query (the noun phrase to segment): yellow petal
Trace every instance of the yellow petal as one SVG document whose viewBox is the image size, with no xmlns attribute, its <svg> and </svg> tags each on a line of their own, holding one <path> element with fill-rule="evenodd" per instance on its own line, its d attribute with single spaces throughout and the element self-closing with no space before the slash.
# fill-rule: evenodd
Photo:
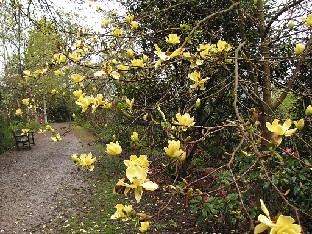
<svg viewBox="0 0 312 234">
<path fill-rule="evenodd" d="M 261 207 L 262 211 L 264 212 L 267 217 L 270 217 L 269 212 L 262 199 L 260 199 Z"/>
<path fill-rule="evenodd" d="M 259 215 L 258 217 L 258 221 L 259 221 L 264 224 L 270 227 L 274 226 L 274 225 L 271 220 L 267 217 L 263 215 Z"/>
<path fill-rule="evenodd" d="M 265 224 L 261 223 L 257 225 L 254 230 L 254 234 L 256 234 L 261 233 L 269 228 L 270 227 Z"/>
<path fill-rule="evenodd" d="M 143 192 L 143 188 L 141 187 L 137 187 L 135 190 L 135 198 L 138 204 L 140 202 L 142 195 Z"/>
<path fill-rule="evenodd" d="M 285 131 L 284 135 L 287 137 L 292 135 L 293 134 L 297 131 L 297 128 L 293 128 L 295 129 L 290 129 L 286 131 Z"/>
<path fill-rule="evenodd" d="M 288 128 L 286 129 L 290 128 L 291 124 L 292 123 L 290 119 L 288 119 L 283 123 L 283 127 Z"/>
<path fill-rule="evenodd" d="M 159 186 L 155 183 L 151 181 L 148 181 L 142 184 L 142 186 L 143 188 L 149 191 L 153 191 L 157 189 L 158 187 Z"/>
<path fill-rule="evenodd" d="M 290 216 L 286 216 L 280 215 L 278 218 L 277 222 L 275 223 L 278 225 L 286 225 L 293 224 L 295 220 Z"/>
</svg>

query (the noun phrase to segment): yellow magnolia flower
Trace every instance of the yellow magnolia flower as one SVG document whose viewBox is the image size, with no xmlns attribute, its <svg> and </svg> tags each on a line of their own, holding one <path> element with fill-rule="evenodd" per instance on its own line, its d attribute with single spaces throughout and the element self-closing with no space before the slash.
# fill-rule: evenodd
<svg viewBox="0 0 312 234">
<path fill-rule="evenodd" d="M 44 134 L 46 131 L 47 130 L 39 129 L 37 132 L 37 133 L 42 134 Z"/>
<path fill-rule="evenodd" d="M 128 15 L 124 18 L 126 18 L 126 22 L 129 23 L 134 20 L 134 15 Z"/>
<path fill-rule="evenodd" d="M 23 114 L 23 112 L 20 108 L 16 110 L 15 113 L 18 117 L 19 116 Z"/>
<path fill-rule="evenodd" d="M 53 89 L 52 91 L 51 89 L 51 94 L 54 95 L 59 92 L 55 89 Z"/>
<path fill-rule="evenodd" d="M 107 145 L 107 149 L 106 150 L 107 154 L 114 155 L 114 156 L 117 155 L 121 154 L 122 150 L 121 146 L 120 146 L 118 141 L 115 142 L 117 143 L 111 142 L 109 144 L 105 144 Z"/>
<path fill-rule="evenodd" d="M 148 56 L 144 54 L 143 53 L 142 58 L 143 62 L 146 63 L 148 59 Z"/>
<path fill-rule="evenodd" d="M 121 180 L 116 184 L 121 186 L 125 186 L 126 188 L 124 193 L 126 194 L 131 190 L 129 189 L 134 189 L 135 197 L 135 198 L 138 204 L 139 203 L 141 199 L 143 191 L 143 189 L 150 191 L 155 191 L 158 187 L 159 186 L 155 183 L 146 178 L 147 177 L 147 173 L 145 168 L 138 166 L 131 166 L 126 169 L 126 176 L 131 183 L 132 184 L 126 183 L 125 184 L 124 180 Z"/>
<path fill-rule="evenodd" d="M 94 167 L 94 162 L 96 161 L 96 157 L 93 158 L 93 156 L 90 152 L 89 154 L 81 154 L 80 157 L 79 161 L 80 165 L 84 167 L 90 171 L 93 171 Z"/>
<path fill-rule="evenodd" d="M 80 106 L 81 106 L 82 110 L 82 112 L 85 112 L 92 103 L 93 103 L 94 97 L 90 96 L 86 96 L 82 95 L 82 97 L 81 95 L 75 103 Z"/>
<path fill-rule="evenodd" d="M 77 62 L 81 60 L 82 58 L 78 53 L 74 52 L 74 53 L 69 54 L 69 56 L 68 56 L 72 61 Z"/>
<path fill-rule="evenodd" d="M 103 22 L 101 24 L 102 29 L 103 28 L 108 26 L 110 23 L 110 19 L 109 18 L 105 18 Z"/>
<path fill-rule="evenodd" d="M 31 71 L 27 70 L 23 71 L 23 74 L 26 76 L 32 76 L 32 75 Z"/>
<path fill-rule="evenodd" d="M 304 127 L 304 119 L 300 119 L 297 123 L 297 121 L 294 121 L 294 123 L 297 129 L 300 130 Z"/>
<path fill-rule="evenodd" d="M 195 125 L 194 118 L 195 117 L 189 117 L 191 116 L 187 113 L 186 113 L 183 115 L 182 116 L 179 112 L 178 114 L 177 112 L 176 117 L 179 125 L 182 125 L 186 127 L 190 127 Z"/>
<path fill-rule="evenodd" d="M 122 29 L 115 28 L 113 31 L 113 35 L 117 37 L 122 35 Z"/>
<path fill-rule="evenodd" d="M 172 44 L 176 44 L 180 43 L 180 36 L 177 36 L 177 34 L 169 34 L 167 38 L 166 37 L 166 42 Z"/>
<path fill-rule="evenodd" d="M 79 97 L 84 95 L 83 91 L 81 89 L 79 90 L 75 90 L 73 93 L 74 96 L 78 98 L 79 98 Z"/>
<path fill-rule="evenodd" d="M 204 90 L 205 88 L 204 86 L 205 82 L 209 80 L 209 78 L 203 79 L 201 79 L 200 74 L 201 73 L 196 70 L 192 73 L 190 73 L 189 72 L 188 77 L 195 82 L 192 86 L 191 84 L 191 88 L 195 88 L 194 89 L 198 87 L 201 89 L 199 90 Z"/>
<path fill-rule="evenodd" d="M 75 163 L 79 162 L 79 158 L 78 158 L 77 154 L 72 154 L 72 157 L 71 158 L 74 163 Z"/>
<path fill-rule="evenodd" d="M 129 108 L 130 110 L 131 113 L 132 111 L 132 110 L 134 102 L 134 98 L 130 100 L 131 99 L 126 98 L 126 104 Z"/>
<path fill-rule="evenodd" d="M 57 70 L 55 71 L 54 72 L 55 76 L 59 77 L 63 75 L 63 72 L 61 70 Z"/>
<path fill-rule="evenodd" d="M 131 49 L 127 49 L 126 54 L 129 58 L 132 58 L 134 55 L 134 51 Z"/>
<path fill-rule="evenodd" d="M 53 58 L 55 62 L 59 64 L 62 63 L 66 62 L 66 56 L 64 54 L 60 53 L 56 54 L 54 54 Z"/>
<path fill-rule="evenodd" d="M 311 116 L 312 114 L 312 106 L 310 105 L 306 108 L 305 115 L 307 116 Z"/>
<path fill-rule="evenodd" d="M 283 125 L 280 125 L 278 119 L 275 119 L 271 124 L 268 122 L 266 122 L 266 126 L 269 131 L 273 133 L 274 133 L 272 138 L 274 142 L 277 146 L 281 144 L 282 140 L 282 136 L 284 135 L 287 137 L 292 135 L 292 134 L 296 132 L 297 128 L 291 129 L 289 129 L 291 125 L 291 120 L 289 119 L 284 122 Z"/>
<path fill-rule="evenodd" d="M 301 43 L 300 43 L 296 44 L 296 45 L 294 49 L 294 52 L 298 55 L 302 54 L 305 49 L 305 45 Z"/>
<path fill-rule="evenodd" d="M 74 83 L 79 83 L 85 79 L 85 77 L 78 74 L 73 74 L 72 76 L 71 74 L 71 79 L 73 82 Z"/>
<path fill-rule="evenodd" d="M 126 74 L 129 70 L 129 66 L 125 65 L 118 65 L 117 68 L 121 74 Z"/>
<path fill-rule="evenodd" d="M 200 107 L 201 101 L 199 97 L 196 101 L 195 106 L 196 108 Z"/>
<path fill-rule="evenodd" d="M 137 132 L 133 132 L 131 136 L 131 141 L 135 142 L 139 141 L 138 134 Z"/>
<path fill-rule="evenodd" d="M 138 23 L 137 21 L 132 21 L 131 23 L 131 27 L 134 31 L 135 30 L 137 29 L 139 24 Z"/>
<path fill-rule="evenodd" d="M 29 129 L 21 129 L 21 135 L 28 135 Z"/>
<path fill-rule="evenodd" d="M 131 65 L 134 67 L 144 67 L 144 64 L 143 59 L 134 59 L 131 61 Z"/>
<path fill-rule="evenodd" d="M 291 121 L 292 120 L 288 119 L 281 125 L 280 126 L 279 121 L 280 120 L 276 119 L 271 124 L 268 122 L 266 122 L 266 126 L 269 131 L 275 133 L 280 136 L 284 135 L 286 136 L 290 136 L 294 133 L 295 133 L 297 129 L 289 129 L 291 125 Z"/>
<path fill-rule="evenodd" d="M 139 159 L 136 155 L 131 155 L 130 158 L 130 160 L 124 160 L 124 164 L 128 167 L 135 166 L 139 166 L 143 168 L 147 169 L 149 165 L 149 162 L 147 158 L 147 155 L 140 155 Z"/>
<path fill-rule="evenodd" d="M 182 48 L 178 48 L 178 49 L 171 53 L 169 57 L 172 58 L 176 57 L 182 54 L 183 50 Z"/>
<path fill-rule="evenodd" d="M 27 106 L 29 105 L 30 101 L 30 99 L 28 98 L 24 99 L 22 99 L 22 103 Z"/>
<path fill-rule="evenodd" d="M 303 25 L 307 26 L 311 26 L 312 24 L 312 13 L 308 15 L 308 17 L 303 19 L 303 21 L 306 23 Z"/>
<path fill-rule="evenodd" d="M 290 234 L 288 233 L 296 234 L 300 234 L 301 232 L 301 226 L 297 224 L 294 224 L 295 220 L 290 216 L 279 215 L 278 219 L 277 219 L 276 223 L 273 222 L 270 217 L 269 212 L 264 203 L 260 198 L 261 208 L 265 215 L 262 215 L 262 214 L 258 216 L 258 221 L 260 221 L 260 225 L 259 223 L 255 228 L 254 233 L 255 234 L 261 233 L 269 229 L 271 229 L 270 233 L 273 234 L 281 233 L 282 234 Z"/>
<path fill-rule="evenodd" d="M 225 41 L 219 40 L 217 44 L 217 51 L 220 52 L 226 51 L 227 53 L 230 49 L 231 50 L 232 47 Z"/>
<path fill-rule="evenodd" d="M 47 131 L 48 129 L 48 131 L 51 130 L 52 132 L 53 128 L 49 125 L 45 125 L 47 126 L 45 127 Z"/>
<path fill-rule="evenodd" d="M 140 222 L 141 227 L 140 225 L 139 230 L 141 232 L 145 232 L 149 230 L 150 228 L 150 223 L 148 222 Z"/>
<path fill-rule="evenodd" d="M 131 217 L 133 213 L 132 205 L 125 205 L 125 206 L 121 204 L 118 204 L 114 207 L 116 208 L 116 212 L 111 216 L 111 219 L 117 219 L 119 218 L 125 221 L 127 221 L 130 217 L 131 219 Z"/>
<path fill-rule="evenodd" d="M 118 80 L 120 77 L 120 73 L 119 73 L 116 71 L 112 71 L 110 75 L 115 79 Z"/>
<path fill-rule="evenodd" d="M 158 45 L 156 44 L 154 44 L 154 46 L 156 50 L 154 53 L 159 57 L 161 61 L 165 61 L 170 59 L 170 56 L 167 55 L 166 52 L 162 52 Z"/>
<path fill-rule="evenodd" d="M 180 158 L 185 159 L 186 153 L 181 149 L 180 148 L 180 141 L 178 140 L 179 141 L 172 140 L 168 140 L 168 147 L 164 147 L 164 149 L 167 155 L 172 158 Z"/>
<path fill-rule="evenodd" d="M 62 139 L 60 134 L 58 133 L 53 137 L 50 138 L 55 142 L 63 140 Z"/>
</svg>

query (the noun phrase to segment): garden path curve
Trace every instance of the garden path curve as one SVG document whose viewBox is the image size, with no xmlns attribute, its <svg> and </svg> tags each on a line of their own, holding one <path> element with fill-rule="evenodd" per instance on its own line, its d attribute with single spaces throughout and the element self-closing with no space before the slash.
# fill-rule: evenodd
<svg viewBox="0 0 312 234">
<path fill-rule="evenodd" d="M 54 143 L 51 139 L 51 134 L 42 135 L 36 134 L 36 145 L 32 146 L 30 150 L 27 149 L 18 151 L 14 149 L 5 153 L 0 156 L 0 234 L 23 233 L 53 233 L 53 226 L 57 220 L 62 220 L 62 213 L 67 212 L 75 213 L 75 199 L 69 199 L 78 196 L 83 196 L 87 193 L 88 187 L 84 180 L 78 172 L 76 167 L 71 161 L 71 153 L 81 153 L 86 150 L 79 141 L 72 131 L 65 135 L 62 141 Z M 67 123 L 53 125 L 57 133 L 58 132 L 64 133 L 70 125 Z"/>
</svg>

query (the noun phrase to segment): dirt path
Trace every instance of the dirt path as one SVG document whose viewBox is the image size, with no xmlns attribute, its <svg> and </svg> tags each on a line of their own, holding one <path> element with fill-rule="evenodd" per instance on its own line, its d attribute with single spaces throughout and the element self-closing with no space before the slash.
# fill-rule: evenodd
<svg viewBox="0 0 312 234">
<path fill-rule="evenodd" d="M 71 153 L 84 153 L 86 149 L 82 147 L 73 132 L 69 132 L 60 142 L 52 143 L 50 134 L 42 135 L 36 134 L 36 145 L 32 146 L 31 150 L 11 151 L 7 152 L 0 156 L 0 233 L 10 234 L 13 233 L 56 233 L 53 229 L 56 220 L 60 220 L 63 212 L 75 212 L 75 204 L 69 197 L 85 195 L 88 188 L 80 173 L 78 173 L 76 167 L 71 161 Z M 57 132 L 65 132 L 64 127 L 68 127 L 68 124 L 57 124 L 53 126 Z M 68 200 L 64 206 L 67 196 Z"/>
</svg>

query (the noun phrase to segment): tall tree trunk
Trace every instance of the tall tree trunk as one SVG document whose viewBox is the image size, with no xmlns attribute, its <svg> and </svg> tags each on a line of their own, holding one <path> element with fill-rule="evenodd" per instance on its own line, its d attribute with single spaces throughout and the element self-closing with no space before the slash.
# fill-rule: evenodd
<svg viewBox="0 0 312 234">
<path fill-rule="evenodd" d="M 271 117 L 273 113 L 272 110 L 272 104 L 271 81 L 270 58 L 270 52 L 269 45 L 270 39 L 266 33 L 266 29 L 264 13 L 264 0 L 258 0 L 258 28 L 260 36 L 261 42 L 261 52 L 263 60 L 262 73 L 263 71 L 262 92 L 263 96 L 262 97 L 262 104 L 261 102 L 262 113 L 260 117 L 261 127 L 262 132 L 261 151 L 268 151 L 270 146 L 271 133 L 266 127 L 266 122 L 271 122 Z"/>
</svg>

